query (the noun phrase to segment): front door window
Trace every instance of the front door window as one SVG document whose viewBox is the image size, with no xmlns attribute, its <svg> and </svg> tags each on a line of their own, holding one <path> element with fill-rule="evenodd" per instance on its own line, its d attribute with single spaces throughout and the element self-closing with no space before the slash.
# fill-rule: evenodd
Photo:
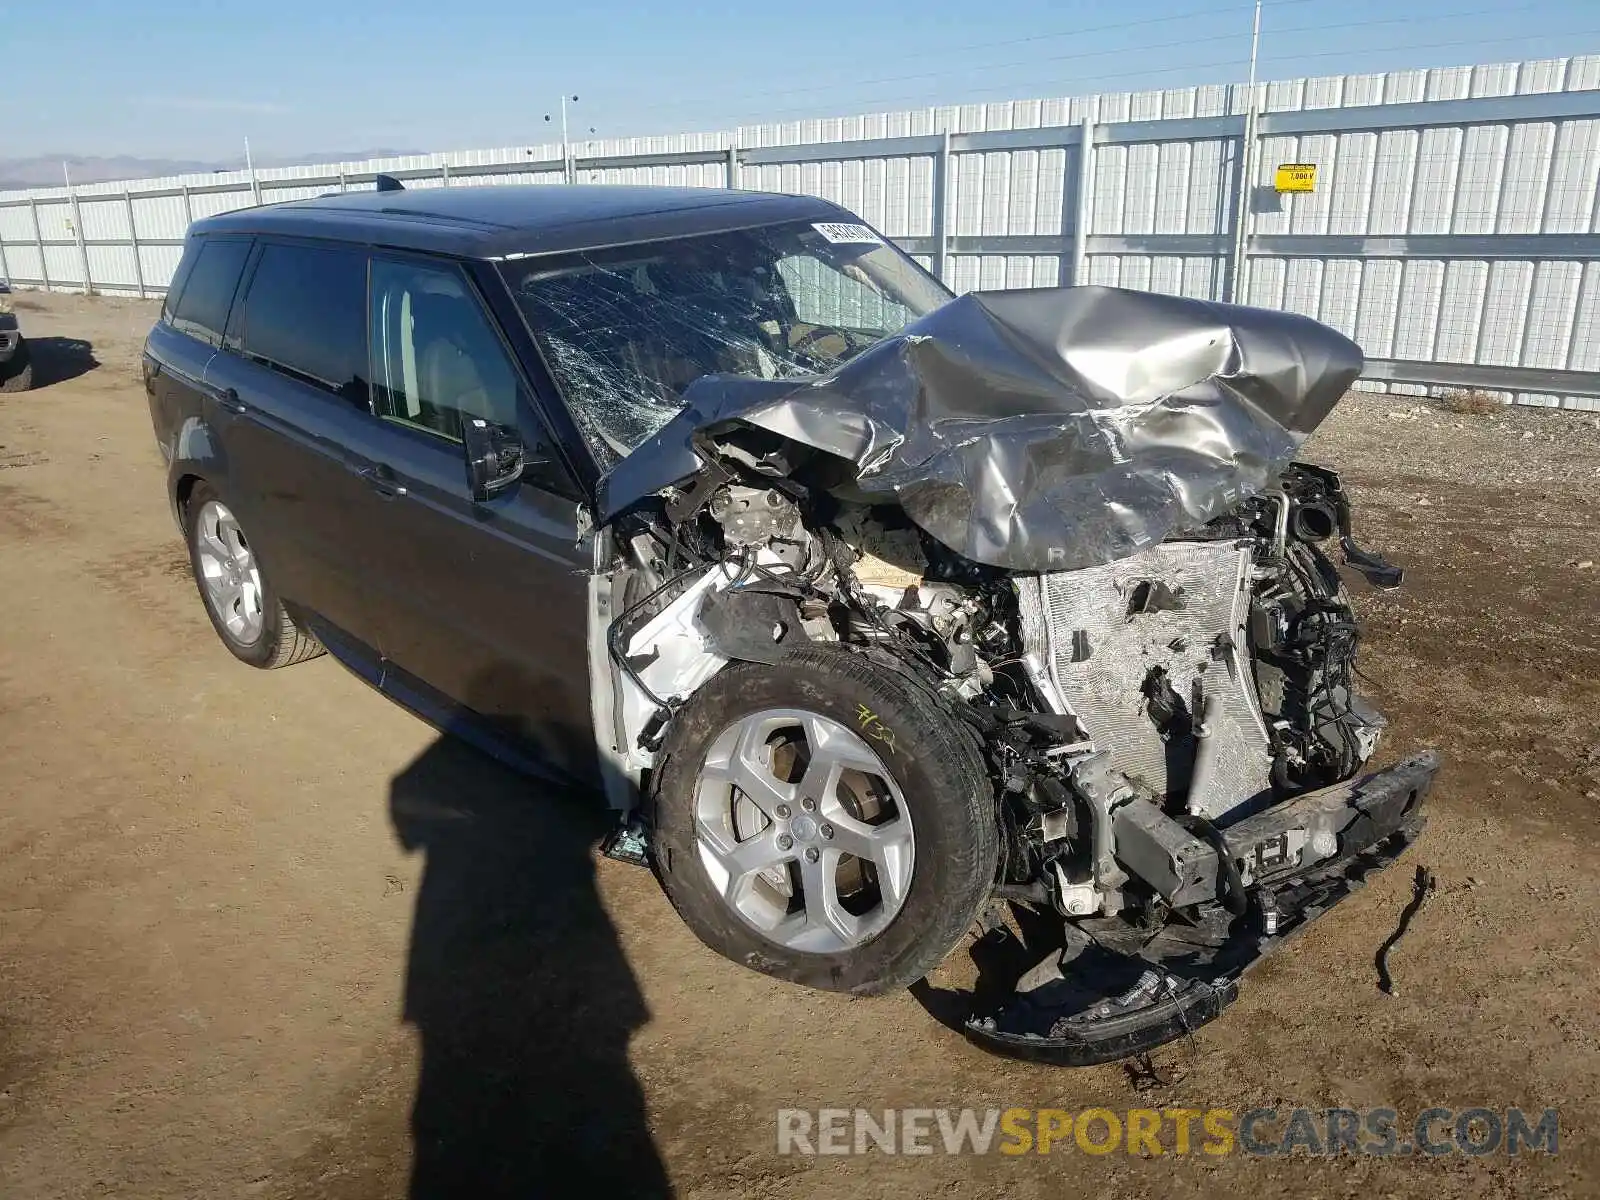
<svg viewBox="0 0 1600 1200">
<path fill-rule="evenodd" d="M 379 417 L 460 442 L 463 418 L 480 417 L 505 426 L 517 425 L 519 382 L 508 353 L 458 271 L 377 258 L 371 270 L 371 325 L 373 344 L 374 410 Z"/>
</svg>

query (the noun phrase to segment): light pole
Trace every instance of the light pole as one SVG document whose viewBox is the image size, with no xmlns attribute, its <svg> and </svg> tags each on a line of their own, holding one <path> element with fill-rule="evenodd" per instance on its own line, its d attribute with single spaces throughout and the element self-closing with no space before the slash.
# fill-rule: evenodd
<svg viewBox="0 0 1600 1200">
<path fill-rule="evenodd" d="M 1247 294 L 1248 250 L 1257 148 L 1257 74 L 1262 8 L 1262 0 L 1254 1 L 1247 97 L 1240 157 L 1239 183 L 1227 299 L 1236 304 L 1245 303 Z"/>
<path fill-rule="evenodd" d="M 564 181 L 569 184 L 575 181 L 568 134 L 567 107 L 569 100 L 573 103 L 577 103 L 579 98 L 576 94 L 569 96 L 562 94 L 560 101 Z M 547 113 L 544 118 L 547 123 L 551 121 L 551 115 Z"/>
</svg>

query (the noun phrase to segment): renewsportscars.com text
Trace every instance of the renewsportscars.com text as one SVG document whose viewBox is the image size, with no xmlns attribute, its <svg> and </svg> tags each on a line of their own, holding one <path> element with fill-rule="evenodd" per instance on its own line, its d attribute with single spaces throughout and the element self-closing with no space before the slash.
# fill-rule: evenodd
<svg viewBox="0 0 1600 1200">
<path fill-rule="evenodd" d="M 1210 1109 L 1172 1107 L 1160 1109 L 909 1108 L 878 1110 L 832 1108 L 778 1110 L 777 1152 L 784 1155 L 936 1154 L 1021 1155 L 1075 1152 L 1089 1154 L 1252 1156 L 1361 1154 L 1375 1157 L 1559 1153 L 1558 1110 L 1427 1107 L 1408 1119 L 1393 1109 L 1310 1108 Z"/>
</svg>

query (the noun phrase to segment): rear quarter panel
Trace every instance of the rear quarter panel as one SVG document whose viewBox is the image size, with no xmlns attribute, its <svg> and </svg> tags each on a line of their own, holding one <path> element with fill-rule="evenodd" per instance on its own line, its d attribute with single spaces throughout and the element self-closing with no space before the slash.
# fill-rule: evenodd
<svg viewBox="0 0 1600 1200">
<path fill-rule="evenodd" d="M 207 419 L 204 378 L 206 364 L 217 351 L 160 321 L 147 336 L 142 364 L 148 405 L 158 447 L 167 466 L 167 493 L 177 522 L 183 524 L 178 499 L 184 479 L 197 476 L 224 488 L 227 480 L 227 461 L 222 445 Z"/>
</svg>

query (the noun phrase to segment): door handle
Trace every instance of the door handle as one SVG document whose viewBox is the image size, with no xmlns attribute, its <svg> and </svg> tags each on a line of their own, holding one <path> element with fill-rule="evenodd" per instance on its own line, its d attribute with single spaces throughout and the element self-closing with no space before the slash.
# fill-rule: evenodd
<svg viewBox="0 0 1600 1200">
<path fill-rule="evenodd" d="M 357 470 L 357 475 L 366 482 L 380 498 L 392 499 L 407 496 L 407 487 L 398 483 L 392 468 L 385 464 L 378 463 Z"/>
</svg>

